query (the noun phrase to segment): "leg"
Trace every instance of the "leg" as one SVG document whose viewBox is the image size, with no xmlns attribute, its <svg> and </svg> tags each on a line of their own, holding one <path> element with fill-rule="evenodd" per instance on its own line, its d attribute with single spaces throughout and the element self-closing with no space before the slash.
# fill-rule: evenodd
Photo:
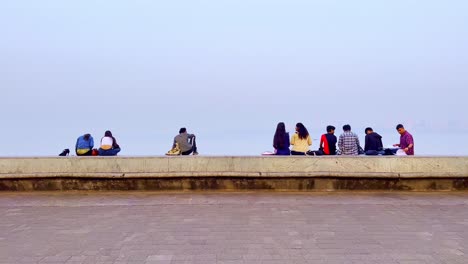
<svg viewBox="0 0 468 264">
<path fill-rule="evenodd" d="M 291 155 L 300 155 L 304 156 L 306 154 L 303 152 L 291 151 Z"/>
<path fill-rule="evenodd" d="M 111 149 L 109 152 L 110 157 L 111 156 L 115 156 L 122 150 L 119 148 L 113 148 L 115 149 Z"/>
<path fill-rule="evenodd" d="M 105 150 L 101 148 L 99 148 L 98 151 L 98 156 L 109 156 L 108 151 L 109 150 Z"/>
<path fill-rule="evenodd" d="M 190 142 L 192 145 L 193 156 L 194 155 L 198 155 L 198 153 L 196 143 L 196 137 L 193 137 L 190 141 Z"/>
<path fill-rule="evenodd" d="M 190 155 L 192 153 L 193 149 L 192 147 L 192 149 L 181 153 L 181 155 Z"/>
</svg>

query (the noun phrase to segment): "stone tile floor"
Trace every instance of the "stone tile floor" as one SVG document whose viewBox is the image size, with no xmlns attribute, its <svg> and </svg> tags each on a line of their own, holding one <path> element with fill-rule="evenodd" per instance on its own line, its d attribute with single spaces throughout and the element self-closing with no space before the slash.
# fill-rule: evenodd
<svg viewBox="0 0 468 264">
<path fill-rule="evenodd" d="M 34 193 L 0 193 L 0 263 L 154 263 L 181 264 L 186 263 L 221 264 L 350 263 L 364 264 L 368 263 L 385 264 L 468 263 L 468 193 L 402 193 L 352 192 L 330 193 L 171 193 L 133 192 L 38 192 Z"/>
</svg>

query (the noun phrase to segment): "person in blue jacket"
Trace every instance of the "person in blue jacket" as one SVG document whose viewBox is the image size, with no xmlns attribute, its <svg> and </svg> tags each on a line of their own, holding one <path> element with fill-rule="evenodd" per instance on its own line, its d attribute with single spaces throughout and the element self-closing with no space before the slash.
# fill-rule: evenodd
<svg viewBox="0 0 468 264">
<path fill-rule="evenodd" d="M 285 125 L 283 122 L 279 122 L 277 126 L 273 141 L 273 146 L 275 150 L 275 154 L 278 155 L 289 155 L 291 154 L 290 149 L 289 150 L 290 144 L 289 133 L 286 132 Z"/>
<path fill-rule="evenodd" d="M 84 134 L 78 138 L 75 147 L 75 151 L 77 156 L 91 156 L 92 154 L 92 150 L 94 146 L 94 142 L 93 137 L 89 134 Z"/>
</svg>

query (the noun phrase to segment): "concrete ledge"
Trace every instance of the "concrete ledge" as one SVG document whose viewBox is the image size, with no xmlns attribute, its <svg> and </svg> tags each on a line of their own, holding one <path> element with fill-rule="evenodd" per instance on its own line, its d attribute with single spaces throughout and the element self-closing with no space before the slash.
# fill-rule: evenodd
<svg viewBox="0 0 468 264">
<path fill-rule="evenodd" d="M 0 190 L 17 191 L 42 190 L 249 190 L 308 191 L 359 190 L 447 190 L 468 190 L 468 157 L 310 157 L 217 157 L 189 156 L 187 157 L 61 157 L 39 158 L 0 158 Z"/>
</svg>

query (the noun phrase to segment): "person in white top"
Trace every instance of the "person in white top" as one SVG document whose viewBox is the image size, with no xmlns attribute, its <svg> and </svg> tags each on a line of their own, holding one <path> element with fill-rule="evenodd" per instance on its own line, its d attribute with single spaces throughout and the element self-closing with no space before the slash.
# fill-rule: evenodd
<svg viewBox="0 0 468 264">
<path fill-rule="evenodd" d="M 106 131 L 104 136 L 101 140 L 101 145 L 98 151 L 99 152 L 99 156 L 115 156 L 121 151 L 120 147 L 117 143 L 111 132 L 112 131 Z"/>
</svg>

